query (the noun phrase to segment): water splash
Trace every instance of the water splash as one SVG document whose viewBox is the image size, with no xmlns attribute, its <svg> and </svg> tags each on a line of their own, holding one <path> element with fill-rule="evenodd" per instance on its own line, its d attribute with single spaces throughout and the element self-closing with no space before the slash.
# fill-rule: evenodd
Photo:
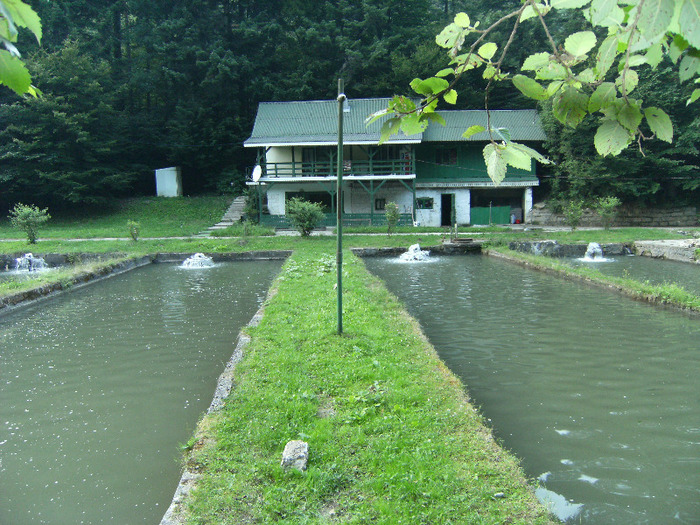
<svg viewBox="0 0 700 525">
<path fill-rule="evenodd" d="M 181 268 L 206 268 L 213 267 L 214 263 L 212 258 L 202 253 L 196 253 L 183 261 Z"/>
<path fill-rule="evenodd" d="M 32 253 L 27 253 L 23 256 L 15 259 L 16 264 L 15 269 L 17 271 L 26 273 L 42 271 L 48 269 L 48 266 L 43 258 L 39 257 L 35 257 Z"/>
<path fill-rule="evenodd" d="M 399 260 L 403 262 L 424 261 L 428 260 L 430 252 L 426 250 L 421 250 L 419 244 L 414 244 L 409 247 L 407 251 L 399 256 Z"/>
<path fill-rule="evenodd" d="M 588 244 L 586 252 L 584 257 L 580 258 L 579 261 L 590 262 L 609 262 L 615 260 L 610 258 L 605 258 L 600 244 L 593 242 Z"/>
</svg>

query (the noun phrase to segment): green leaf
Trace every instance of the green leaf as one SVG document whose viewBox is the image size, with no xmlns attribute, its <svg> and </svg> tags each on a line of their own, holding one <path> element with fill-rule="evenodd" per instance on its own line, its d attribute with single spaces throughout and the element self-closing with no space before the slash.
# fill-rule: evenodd
<svg viewBox="0 0 700 525">
<path fill-rule="evenodd" d="M 673 127 L 670 117 L 662 110 L 655 107 L 649 107 L 644 109 L 644 115 L 649 126 L 652 132 L 661 140 L 671 143 L 673 139 Z"/>
<path fill-rule="evenodd" d="M 681 82 L 688 80 L 693 77 L 697 73 L 700 68 L 700 57 L 699 57 L 692 53 L 687 53 L 682 57 L 679 67 L 679 75 Z"/>
<path fill-rule="evenodd" d="M 590 8 L 590 20 L 593 25 L 601 25 L 604 20 L 610 15 L 614 7 L 617 7 L 617 0 L 592 0 Z"/>
<path fill-rule="evenodd" d="M 553 98 L 553 114 L 561 123 L 574 128 L 583 120 L 587 113 L 588 102 L 589 98 L 583 93 L 570 86 L 566 86 L 564 89 L 559 91 Z"/>
<path fill-rule="evenodd" d="M 690 45 L 700 50 L 700 0 L 685 0 L 682 6 L 679 20 L 681 32 Z"/>
<path fill-rule="evenodd" d="M 561 9 L 578 9 L 584 7 L 589 4 L 591 0 L 551 0 L 550 4 L 552 8 Z"/>
<path fill-rule="evenodd" d="M 489 66 L 486 66 L 482 75 L 484 79 L 490 79 L 494 77 L 496 75 L 497 71 L 495 67 L 491 65 L 487 65 Z"/>
<path fill-rule="evenodd" d="M 522 22 L 528 19 L 533 18 L 538 16 L 535 10 L 532 5 L 527 5 L 521 14 L 519 22 Z M 540 14 L 544 16 L 551 10 L 550 6 L 539 3 L 535 4 Z"/>
<path fill-rule="evenodd" d="M 644 58 L 647 64 L 654 70 L 661 62 L 664 54 L 663 47 L 662 43 L 657 43 L 649 48 L 645 54 Z"/>
<path fill-rule="evenodd" d="M 511 139 L 511 134 L 509 129 L 501 127 L 497 128 L 491 128 L 491 132 L 496 134 L 497 135 L 505 142 L 510 143 Z"/>
<path fill-rule="evenodd" d="M 543 164 L 552 164 L 552 161 L 551 161 L 535 150 L 523 144 L 512 142 L 509 145 L 513 148 L 525 153 L 530 157 Z"/>
<path fill-rule="evenodd" d="M 598 79 L 603 79 L 613 64 L 618 52 L 618 38 L 614 35 L 606 38 L 601 44 L 597 53 L 595 69 Z"/>
<path fill-rule="evenodd" d="M 472 125 L 463 133 L 462 137 L 466 139 L 470 138 L 472 136 L 483 132 L 487 129 L 480 125 Z"/>
<path fill-rule="evenodd" d="M 412 112 L 416 109 L 416 105 L 414 101 L 409 98 L 405 96 L 401 96 L 395 95 L 389 104 L 389 109 L 398 113 L 408 113 Z"/>
<path fill-rule="evenodd" d="M 498 48 L 497 44 L 489 42 L 484 44 L 479 48 L 477 52 L 479 56 L 480 56 L 486 60 L 490 60 L 495 54 Z"/>
<path fill-rule="evenodd" d="M 561 81 L 554 81 L 549 84 L 548 85 L 546 89 L 549 97 L 553 96 L 561 87 L 564 83 Z"/>
<path fill-rule="evenodd" d="M 434 122 L 444 126 L 446 125 L 446 122 L 444 118 L 439 114 L 434 112 L 430 112 L 428 113 L 424 113 L 424 115 L 430 122 Z"/>
<path fill-rule="evenodd" d="M 463 12 L 459 12 L 461 13 L 457 13 L 454 19 L 454 23 L 458 26 L 462 28 L 468 28 L 470 25 L 470 20 L 469 16 L 465 13 Z"/>
<path fill-rule="evenodd" d="M 368 116 L 365 120 L 365 125 L 367 126 L 371 124 L 380 118 L 387 115 L 388 114 L 392 112 L 387 108 L 383 109 L 378 111 Z"/>
<path fill-rule="evenodd" d="M 427 128 L 428 124 L 427 118 L 421 120 L 421 116 L 417 113 L 412 113 L 401 118 L 400 128 L 402 132 L 406 135 L 413 135 L 422 133 Z"/>
<path fill-rule="evenodd" d="M 616 156 L 631 143 L 634 137 L 631 133 L 616 120 L 605 119 L 596 132 L 594 139 L 594 144 L 597 151 L 600 155 L 605 156 L 609 155 Z"/>
<path fill-rule="evenodd" d="M 9 12 L 15 25 L 19 27 L 24 27 L 30 30 L 35 36 L 38 42 L 41 43 L 42 33 L 42 28 L 41 21 L 38 15 L 30 6 L 19 0 L 4 0 L 4 4 Z"/>
<path fill-rule="evenodd" d="M 632 132 L 636 131 L 641 123 L 642 119 L 642 113 L 638 104 L 633 103 L 630 99 L 626 104 L 623 99 L 623 103 L 617 113 L 617 119 L 619 123 Z"/>
<path fill-rule="evenodd" d="M 454 69 L 452 68 L 445 68 L 436 73 L 435 76 L 438 77 L 442 78 L 450 75 L 454 75 L 455 73 Z"/>
<path fill-rule="evenodd" d="M 687 105 L 689 105 L 694 102 L 700 98 L 700 89 L 695 89 L 688 100 L 686 104 Z"/>
<path fill-rule="evenodd" d="M 524 75 L 519 74 L 514 76 L 512 80 L 514 85 L 527 97 L 537 100 L 545 100 L 549 98 L 549 96 L 545 88 L 533 79 Z"/>
<path fill-rule="evenodd" d="M 637 27 L 639 31 L 646 40 L 652 41 L 666 32 L 673 18 L 675 6 L 675 0 L 645 0 L 639 15 L 638 23 Z"/>
<path fill-rule="evenodd" d="M 505 179 L 507 169 L 507 165 L 502 156 L 500 148 L 491 142 L 484 147 L 483 154 L 486 165 L 488 175 L 496 187 Z"/>
<path fill-rule="evenodd" d="M 418 94 L 425 95 L 431 95 L 440 92 L 449 87 L 449 82 L 442 78 L 432 77 L 424 80 L 414 79 L 410 85 Z"/>
<path fill-rule="evenodd" d="M 616 79 L 615 84 L 621 94 L 625 95 L 631 93 L 635 89 L 639 82 L 639 77 L 636 71 L 632 69 L 628 69 L 625 74 L 625 71 Z"/>
<path fill-rule="evenodd" d="M 16 26 L 14 23 L 12 15 L 3 2 L 0 1 L 0 37 L 1 37 L 11 42 L 16 42 L 18 31 Z"/>
<path fill-rule="evenodd" d="M 542 80 L 564 80 L 567 76 L 567 70 L 559 63 L 555 61 L 550 61 L 548 64 L 540 68 L 536 72 L 536 78 Z"/>
<path fill-rule="evenodd" d="M 579 82 L 587 84 L 593 84 L 596 80 L 594 71 L 590 68 L 586 68 L 579 73 L 575 77 Z"/>
<path fill-rule="evenodd" d="M 4 84 L 18 94 L 22 94 L 27 93 L 30 89 L 31 83 L 31 79 L 30 75 L 22 61 L 5 50 L 0 50 L 0 84 Z"/>
<path fill-rule="evenodd" d="M 446 103 L 452 104 L 456 104 L 458 95 L 456 91 L 453 89 L 448 90 L 443 96 L 443 100 L 444 99 Z"/>
<path fill-rule="evenodd" d="M 617 93 L 615 85 L 610 82 L 604 82 L 599 85 L 591 96 L 588 105 L 588 111 L 592 113 L 596 112 L 607 106 L 611 105 L 617 97 Z"/>
<path fill-rule="evenodd" d="M 391 135 L 398 133 L 401 125 L 401 118 L 395 117 L 384 122 L 380 131 L 380 135 L 379 144 L 381 145 L 389 139 Z"/>
<path fill-rule="evenodd" d="M 672 62 L 676 63 L 682 54 L 684 50 L 689 46 L 688 42 L 679 35 L 674 35 L 671 43 L 669 49 L 669 57 L 671 58 Z"/>
<path fill-rule="evenodd" d="M 625 12 L 617 4 L 617 0 L 592 0 L 590 11 L 588 13 L 588 18 L 592 25 L 614 29 L 620 27 L 623 23 L 625 19 Z"/>
<path fill-rule="evenodd" d="M 530 156 L 525 152 L 513 147 L 513 143 L 509 143 L 501 151 L 503 160 L 510 166 L 527 171 L 531 171 L 532 167 L 532 161 Z"/>
<path fill-rule="evenodd" d="M 453 23 L 445 27 L 441 33 L 436 36 L 436 43 L 441 47 L 449 49 L 453 49 L 459 40 L 463 39 L 463 32 L 462 28 L 457 25 Z"/>
<path fill-rule="evenodd" d="M 585 55 L 595 47 L 597 41 L 595 34 L 591 31 L 581 31 L 583 32 L 578 32 L 571 35 L 566 38 L 564 45 L 565 50 L 572 55 L 578 57 Z"/>
<path fill-rule="evenodd" d="M 521 70 L 525 71 L 530 70 L 535 71 L 547 65 L 550 61 L 550 54 L 545 52 L 539 52 L 541 53 L 536 53 L 527 57 L 523 63 Z"/>
</svg>

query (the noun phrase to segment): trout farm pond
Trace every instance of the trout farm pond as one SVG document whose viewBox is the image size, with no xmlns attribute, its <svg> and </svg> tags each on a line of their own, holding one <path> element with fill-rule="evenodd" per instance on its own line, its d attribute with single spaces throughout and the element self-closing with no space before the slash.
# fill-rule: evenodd
<svg viewBox="0 0 700 525">
<path fill-rule="evenodd" d="M 168 507 L 180 477 L 180 446 L 192 436 L 197 420 L 211 403 L 218 376 L 233 352 L 238 332 L 252 317 L 264 300 L 270 283 L 281 267 L 281 261 L 221 263 L 209 268 L 186 269 L 173 265 L 150 265 L 21 309 L 0 317 L 0 523 L 10 525 L 41 524 L 158 523 Z"/>
<path fill-rule="evenodd" d="M 444 362 L 463 380 L 471 396 L 504 446 L 521 458 L 527 475 L 538 480 L 537 494 L 562 520 L 586 524 L 650 524 L 671 523 L 697 524 L 700 519 L 700 409 L 697 382 L 700 371 L 700 319 L 675 312 L 658 309 L 600 289 L 542 274 L 494 258 L 475 256 L 431 257 L 423 262 L 402 262 L 397 258 L 365 258 L 365 265 L 385 282 L 419 321 Z"/>
</svg>

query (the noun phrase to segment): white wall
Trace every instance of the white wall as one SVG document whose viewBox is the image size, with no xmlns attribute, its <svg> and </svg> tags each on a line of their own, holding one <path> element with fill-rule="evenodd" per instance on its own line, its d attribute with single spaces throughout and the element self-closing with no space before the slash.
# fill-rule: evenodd
<svg viewBox="0 0 700 525">
<path fill-rule="evenodd" d="M 470 224 L 470 201 L 471 195 L 469 189 L 449 189 L 441 190 L 437 189 L 416 190 L 416 197 L 428 197 L 433 198 L 433 209 L 416 210 L 416 220 L 423 226 L 441 226 L 441 193 L 455 193 L 456 217 L 458 224 Z M 313 187 L 303 183 L 276 184 L 267 193 L 267 201 L 270 214 L 275 215 L 283 215 L 285 211 L 285 192 L 297 192 L 303 189 L 307 191 L 324 191 L 322 187 L 314 185 Z M 374 202 L 370 202 L 370 194 L 357 184 L 350 184 L 344 191 L 344 213 L 370 213 L 370 206 L 374 206 Z M 385 185 L 376 192 L 375 198 L 382 198 L 389 202 L 395 202 L 399 207 L 400 213 L 412 213 L 413 199 L 412 193 L 403 187 Z M 376 210 L 376 215 L 384 212 Z"/>
<path fill-rule="evenodd" d="M 428 197 L 433 198 L 433 210 L 423 209 L 417 210 L 417 220 L 421 226 L 430 226 L 437 227 L 441 226 L 442 215 L 441 202 L 441 198 L 442 194 L 455 194 L 456 220 L 458 224 L 466 224 L 470 223 L 470 206 L 471 194 L 469 189 L 450 189 L 416 190 L 416 197 Z"/>
</svg>

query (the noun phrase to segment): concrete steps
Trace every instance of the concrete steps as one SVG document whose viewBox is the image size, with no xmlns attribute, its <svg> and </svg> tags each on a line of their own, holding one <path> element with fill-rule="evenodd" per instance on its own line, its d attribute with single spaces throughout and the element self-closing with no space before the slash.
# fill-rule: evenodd
<svg viewBox="0 0 700 525">
<path fill-rule="evenodd" d="M 208 228 L 210 230 L 214 230 L 223 229 L 232 225 L 240 221 L 245 207 L 245 197 L 239 195 L 232 203 L 222 218 L 220 222 Z"/>
<path fill-rule="evenodd" d="M 235 198 L 230 206 L 222 218 L 221 221 L 214 225 L 209 227 L 206 231 L 200 233 L 198 236 L 208 236 L 213 231 L 221 230 L 231 226 L 239 222 L 243 214 L 245 206 L 245 197 L 241 196 Z"/>
</svg>

